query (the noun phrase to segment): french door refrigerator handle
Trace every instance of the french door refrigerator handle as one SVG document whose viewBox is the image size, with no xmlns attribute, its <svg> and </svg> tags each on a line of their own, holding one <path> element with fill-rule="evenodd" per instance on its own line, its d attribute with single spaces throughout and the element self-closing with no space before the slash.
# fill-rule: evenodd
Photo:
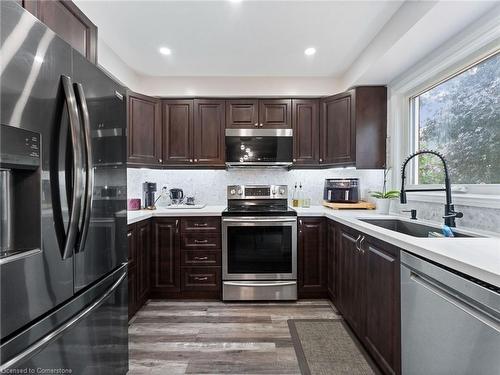
<svg viewBox="0 0 500 375">
<path fill-rule="evenodd" d="M 83 222 L 80 234 L 79 242 L 77 247 L 77 251 L 83 251 L 85 244 L 89 228 L 93 201 L 92 201 L 94 185 L 94 172 L 92 158 L 91 130 L 89 113 L 84 91 L 81 83 L 76 83 L 74 84 L 77 103 L 79 106 L 83 121 L 83 132 L 85 149 L 86 163 L 85 199 L 83 215 Z"/>
<path fill-rule="evenodd" d="M 58 338 L 66 331 L 74 326 L 91 313 L 103 303 L 117 288 L 125 278 L 127 275 L 127 270 L 125 269 L 117 281 L 106 290 L 103 294 L 87 307 L 69 320 L 18 354 L 10 360 L 1 364 L 0 367 L 0 373 L 4 373 L 6 370 L 19 364 Z M 125 265 L 121 267 L 126 267 Z"/>
<path fill-rule="evenodd" d="M 72 252 L 77 240 L 79 227 L 78 228 L 81 217 L 81 202 L 83 194 L 83 183 L 82 158 L 81 139 L 80 122 L 75 95 L 71 85 L 71 78 L 63 75 L 61 78 L 65 96 L 65 99 L 68 111 L 68 115 L 70 126 L 70 135 L 73 151 L 73 194 L 67 232 L 62 252 L 62 258 L 67 259 L 72 256 Z"/>
</svg>

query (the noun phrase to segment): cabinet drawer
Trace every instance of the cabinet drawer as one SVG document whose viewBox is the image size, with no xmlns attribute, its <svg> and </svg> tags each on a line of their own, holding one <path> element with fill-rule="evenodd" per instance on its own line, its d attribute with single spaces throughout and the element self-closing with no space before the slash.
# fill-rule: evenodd
<svg viewBox="0 0 500 375">
<path fill-rule="evenodd" d="M 182 258 L 182 266 L 221 266 L 221 250 L 213 250 L 186 250 L 182 252 L 181 260 Z"/>
<path fill-rule="evenodd" d="M 209 232 L 216 233 L 220 232 L 220 217 L 200 217 L 198 218 L 187 218 L 181 220 L 181 232 L 186 233 L 191 233 L 195 232 L 204 233 Z"/>
<path fill-rule="evenodd" d="M 185 291 L 215 291 L 220 289 L 221 279 L 221 267 L 190 267 L 188 268 L 182 268 L 181 272 L 182 280 L 182 290 Z"/>
<path fill-rule="evenodd" d="M 195 233 L 186 233 L 181 236 L 181 248 L 184 249 L 213 249 L 213 250 L 221 248 L 221 238 L 220 234 L 202 233 L 201 234 Z"/>
</svg>

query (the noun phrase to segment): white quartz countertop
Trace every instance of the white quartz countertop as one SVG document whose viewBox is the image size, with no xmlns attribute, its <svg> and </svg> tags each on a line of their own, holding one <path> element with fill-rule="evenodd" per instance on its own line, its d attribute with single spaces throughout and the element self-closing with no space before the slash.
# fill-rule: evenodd
<svg viewBox="0 0 500 375">
<path fill-rule="evenodd" d="M 208 205 L 202 208 L 193 209 L 189 208 L 159 208 L 155 210 L 149 210 L 127 211 L 127 223 L 131 224 L 154 217 L 168 217 L 211 216 L 221 216 L 222 211 L 227 207 L 225 206 L 208 206 Z"/>
<path fill-rule="evenodd" d="M 500 239 L 498 234 L 487 234 L 496 237 L 482 238 L 418 238 L 379 227 L 359 220 L 365 218 L 383 218 L 387 219 L 394 218 L 405 220 L 410 220 L 400 216 L 382 215 L 370 210 L 334 210 L 321 206 L 313 206 L 309 208 L 295 208 L 299 217 L 325 217 L 355 229 L 405 250 L 489 283 L 500 288 Z M 130 224 L 153 217 L 219 216 L 226 206 L 207 206 L 201 209 L 169 209 L 161 208 L 154 210 L 127 211 L 128 224 Z M 422 223 L 436 225 L 436 223 L 427 222 L 423 220 L 418 221 Z M 468 231 L 459 229 L 464 233 Z"/>
<path fill-rule="evenodd" d="M 498 234 L 487 233 L 487 235 L 496 237 L 482 238 L 423 238 L 415 237 L 379 227 L 359 220 L 365 218 L 376 218 L 385 219 L 396 218 L 402 220 L 410 220 L 404 217 L 392 215 L 382 215 L 370 210 L 334 210 L 321 206 L 313 206 L 309 208 L 296 208 L 299 217 L 316 216 L 324 216 L 335 221 L 348 226 L 407 251 L 494 285 L 500 288 L 500 239 Z M 483 235 L 486 233 L 477 231 L 472 232 L 458 228 L 459 232 Z M 438 223 L 418 220 L 419 223 L 435 225 Z"/>
</svg>

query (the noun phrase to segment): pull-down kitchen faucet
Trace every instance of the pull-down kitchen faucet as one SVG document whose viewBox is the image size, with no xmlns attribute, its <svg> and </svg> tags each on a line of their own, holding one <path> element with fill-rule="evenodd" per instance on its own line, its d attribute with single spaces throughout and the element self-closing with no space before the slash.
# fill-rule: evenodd
<svg viewBox="0 0 500 375">
<path fill-rule="evenodd" d="M 421 150 L 412 154 L 406 158 L 402 165 L 401 172 L 402 181 L 401 184 L 400 201 L 403 205 L 407 203 L 406 192 L 433 191 L 445 191 L 446 195 L 446 201 L 444 211 L 444 224 L 450 227 L 455 227 L 455 218 L 462 218 L 464 213 L 454 211 L 454 206 L 452 202 L 451 191 L 451 185 L 446 161 L 443 155 L 436 151 L 428 150 Z M 405 189 L 405 169 L 409 161 L 415 157 L 422 154 L 431 154 L 439 157 L 443 164 L 445 176 L 445 188 L 416 189 Z"/>
</svg>

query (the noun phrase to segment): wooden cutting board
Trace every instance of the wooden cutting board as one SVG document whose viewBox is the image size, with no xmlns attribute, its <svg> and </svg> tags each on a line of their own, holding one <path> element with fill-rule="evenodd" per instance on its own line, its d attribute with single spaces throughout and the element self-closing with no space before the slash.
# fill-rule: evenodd
<svg viewBox="0 0 500 375">
<path fill-rule="evenodd" d="M 357 203 L 338 203 L 323 201 L 323 205 L 326 207 L 339 210 L 344 209 L 374 209 L 376 208 L 375 204 L 368 202 L 364 201 L 360 201 Z"/>
</svg>

